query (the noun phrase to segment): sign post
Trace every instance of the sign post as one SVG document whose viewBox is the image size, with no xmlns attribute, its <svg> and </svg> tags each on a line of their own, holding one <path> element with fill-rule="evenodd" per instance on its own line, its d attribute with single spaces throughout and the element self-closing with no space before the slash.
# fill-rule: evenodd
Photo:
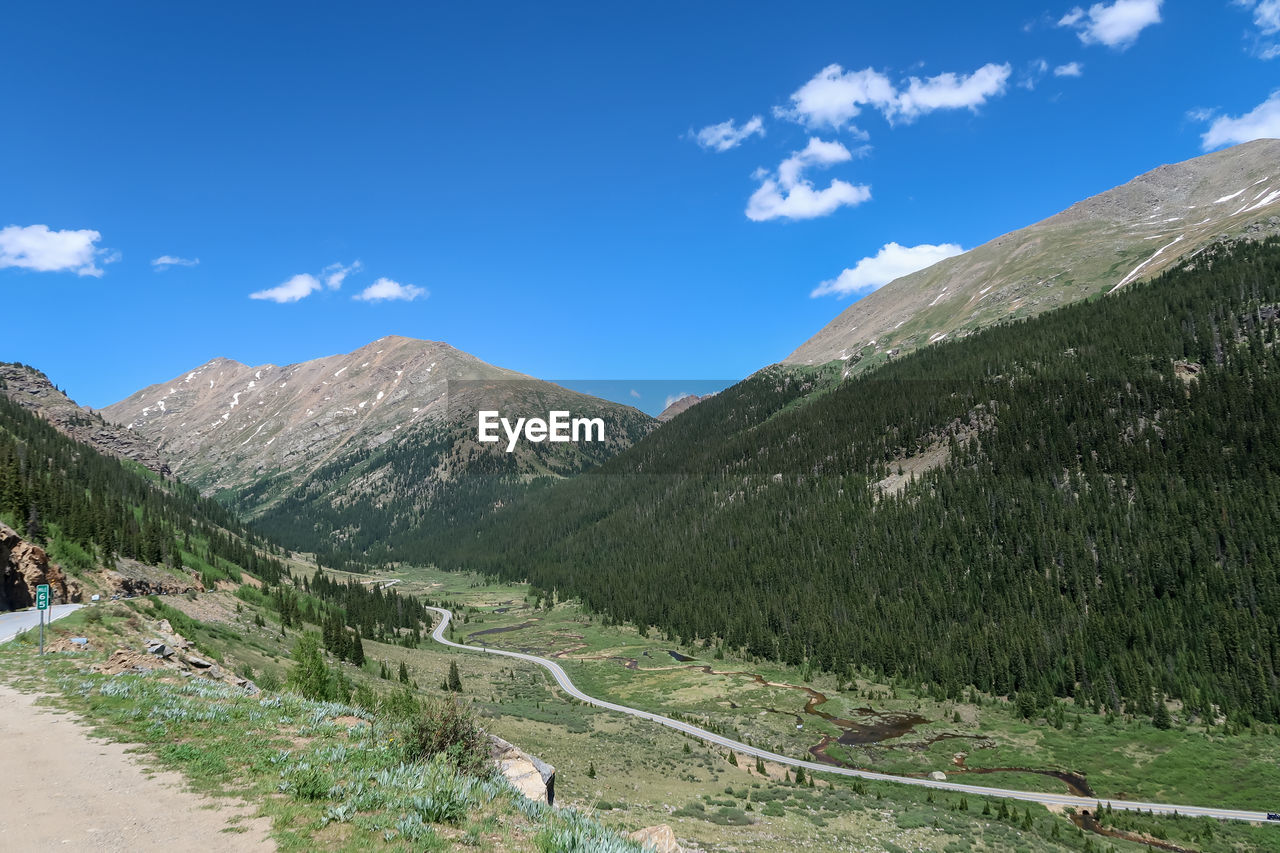
<svg viewBox="0 0 1280 853">
<path fill-rule="evenodd" d="M 50 588 L 48 584 L 42 584 L 37 586 L 36 591 L 36 605 L 39 612 L 40 620 L 40 655 L 43 656 L 44 636 L 44 611 L 49 608 L 49 596 Z"/>
</svg>

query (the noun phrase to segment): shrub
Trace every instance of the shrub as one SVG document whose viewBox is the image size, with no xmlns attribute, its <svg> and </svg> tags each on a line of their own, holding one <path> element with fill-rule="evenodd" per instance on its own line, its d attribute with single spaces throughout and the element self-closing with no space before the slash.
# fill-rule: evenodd
<svg viewBox="0 0 1280 853">
<path fill-rule="evenodd" d="M 477 773 L 487 764 L 489 756 L 489 742 L 473 712 L 451 699 L 431 699 L 423 704 L 420 712 L 412 721 L 407 737 L 406 751 L 410 758 L 422 760 L 443 754 L 452 765 L 464 772 Z"/>
<path fill-rule="evenodd" d="M 298 638 L 293 651 L 293 659 L 295 663 L 289 674 L 289 684 L 296 689 L 305 698 L 316 700 L 332 699 L 336 694 L 331 674 L 320 653 L 318 637 L 311 631 Z"/>
</svg>

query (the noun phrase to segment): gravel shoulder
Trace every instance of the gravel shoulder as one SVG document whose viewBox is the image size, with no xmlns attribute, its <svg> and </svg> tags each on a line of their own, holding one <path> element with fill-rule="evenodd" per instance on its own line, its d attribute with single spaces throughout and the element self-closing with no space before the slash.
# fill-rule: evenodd
<svg viewBox="0 0 1280 853">
<path fill-rule="evenodd" d="M 129 753 L 130 746 L 91 737 L 76 717 L 35 704 L 37 697 L 0 683 L 0 776 L 7 790 L 0 798 L 0 850 L 65 850 L 188 853 L 211 851 L 271 851 L 276 845 L 268 838 L 270 820 L 249 818 L 253 810 L 246 805 L 190 793 L 180 773 L 148 771 L 140 757 Z"/>
</svg>

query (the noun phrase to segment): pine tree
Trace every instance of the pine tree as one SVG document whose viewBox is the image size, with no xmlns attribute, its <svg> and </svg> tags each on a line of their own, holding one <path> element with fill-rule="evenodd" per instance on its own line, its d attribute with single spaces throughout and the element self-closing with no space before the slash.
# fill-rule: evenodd
<svg viewBox="0 0 1280 853">
<path fill-rule="evenodd" d="M 350 660 L 356 667 L 363 667 L 365 660 L 365 656 L 361 638 L 357 633 L 351 641 L 349 645 L 350 653 Z"/>
<path fill-rule="evenodd" d="M 1155 704 L 1153 718 L 1153 726 L 1158 729 L 1163 730 L 1167 730 L 1171 728 L 1172 724 L 1172 719 L 1164 698 L 1163 693 L 1157 696 Z"/>
<path fill-rule="evenodd" d="M 447 680 L 447 687 L 448 691 L 456 693 L 461 692 L 462 686 L 460 675 L 455 661 L 451 661 L 449 668 Z"/>
</svg>

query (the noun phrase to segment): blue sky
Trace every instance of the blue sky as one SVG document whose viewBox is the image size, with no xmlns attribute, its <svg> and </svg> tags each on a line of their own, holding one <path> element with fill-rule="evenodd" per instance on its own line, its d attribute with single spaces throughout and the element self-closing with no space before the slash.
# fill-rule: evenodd
<svg viewBox="0 0 1280 853">
<path fill-rule="evenodd" d="M 0 74 L 7 82 L 0 140 L 0 285 L 11 305 L 0 358 L 35 364 L 82 403 L 100 407 L 219 356 L 276 365 L 350 350 L 388 333 L 446 341 L 489 362 L 549 379 L 658 380 L 644 409 L 685 381 L 739 378 L 783 357 L 885 276 L 1021 227 L 1154 167 L 1254 136 L 1280 136 L 1280 1 L 1122 0 L 1078 8 L 1071 3 L 910 4 L 720 3 L 260 4 L 74 3 L 10 5 L 0 36 Z"/>
</svg>

